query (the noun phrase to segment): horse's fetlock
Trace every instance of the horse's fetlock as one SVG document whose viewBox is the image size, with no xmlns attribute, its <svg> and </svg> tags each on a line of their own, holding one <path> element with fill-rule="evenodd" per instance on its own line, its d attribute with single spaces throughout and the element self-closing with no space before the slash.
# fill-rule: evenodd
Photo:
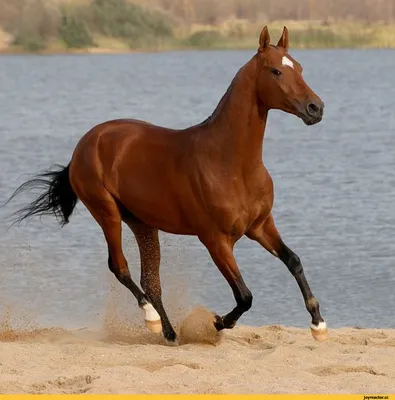
<svg viewBox="0 0 395 400">
<path fill-rule="evenodd" d="M 319 311 L 319 304 L 315 297 L 312 297 L 305 302 L 307 310 L 312 313 Z"/>
</svg>

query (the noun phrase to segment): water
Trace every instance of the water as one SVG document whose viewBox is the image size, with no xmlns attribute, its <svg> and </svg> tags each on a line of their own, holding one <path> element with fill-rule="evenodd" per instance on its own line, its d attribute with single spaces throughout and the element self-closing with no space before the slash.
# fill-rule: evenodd
<svg viewBox="0 0 395 400">
<path fill-rule="evenodd" d="M 330 50 L 324 51 L 295 51 L 291 53 L 303 64 L 305 79 L 326 103 L 323 123 L 308 128 L 296 117 L 280 112 L 271 112 L 265 138 L 264 155 L 265 163 L 275 182 L 275 204 L 273 213 L 279 230 L 287 244 L 301 257 L 308 280 L 321 304 L 322 313 L 331 326 L 395 327 L 395 158 L 394 154 L 395 134 L 395 52 L 390 50 Z M 53 163 L 67 163 L 79 138 L 95 124 L 113 118 L 134 117 L 170 127 L 183 128 L 201 121 L 211 113 L 237 71 L 253 54 L 249 51 L 179 52 L 159 54 L 51 56 L 0 56 L 0 202 L 5 201 L 15 188 L 30 174 L 46 168 Z M 38 318 L 43 325 L 86 326 L 102 315 L 108 302 L 110 285 L 115 284 L 120 308 L 134 312 L 137 308 L 134 299 L 108 272 L 106 246 L 100 229 L 81 204 L 66 228 L 61 229 L 53 218 L 45 218 L 7 230 L 8 225 L 3 218 L 29 199 L 23 196 L 11 205 L 0 209 L 0 307 L 11 305 Z M 162 234 L 162 272 L 165 300 L 171 317 L 175 318 L 182 304 L 203 304 L 220 313 L 227 313 L 235 305 L 230 289 L 197 239 Z M 298 287 L 284 265 L 253 242 L 243 238 L 236 246 L 236 257 L 248 286 L 254 294 L 253 308 L 241 318 L 240 323 L 255 325 L 276 323 L 305 327 L 309 322 Z M 135 241 L 125 228 L 124 244 L 133 274 L 138 280 L 139 261 Z"/>
</svg>

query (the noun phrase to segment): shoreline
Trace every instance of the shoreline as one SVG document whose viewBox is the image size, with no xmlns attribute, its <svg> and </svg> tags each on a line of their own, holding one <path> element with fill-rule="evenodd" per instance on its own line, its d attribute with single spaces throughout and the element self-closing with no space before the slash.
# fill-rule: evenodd
<svg viewBox="0 0 395 400">
<path fill-rule="evenodd" d="M 7 55 L 24 56 L 28 55 L 41 56 L 64 55 L 115 55 L 138 54 L 151 54 L 177 52 L 206 51 L 232 51 L 255 50 L 255 47 L 225 47 L 205 48 L 175 47 L 174 48 L 158 49 L 119 49 L 103 48 L 73 49 L 59 49 L 54 50 L 48 49 L 43 51 L 31 52 L 12 48 L 0 49 L 0 55 Z M 371 47 L 294 47 L 289 51 L 298 50 L 304 50 L 313 51 L 318 50 L 320 51 L 327 50 L 395 50 L 395 46 L 375 46 Z"/>
</svg>

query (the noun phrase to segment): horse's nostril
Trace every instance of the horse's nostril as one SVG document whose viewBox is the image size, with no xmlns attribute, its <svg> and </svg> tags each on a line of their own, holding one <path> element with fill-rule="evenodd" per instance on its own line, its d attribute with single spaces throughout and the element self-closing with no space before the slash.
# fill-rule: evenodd
<svg viewBox="0 0 395 400">
<path fill-rule="evenodd" d="M 315 116 L 320 113 L 320 107 L 318 106 L 314 103 L 311 103 L 307 105 L 307 110 L 310 115 Z"/>
</svg>

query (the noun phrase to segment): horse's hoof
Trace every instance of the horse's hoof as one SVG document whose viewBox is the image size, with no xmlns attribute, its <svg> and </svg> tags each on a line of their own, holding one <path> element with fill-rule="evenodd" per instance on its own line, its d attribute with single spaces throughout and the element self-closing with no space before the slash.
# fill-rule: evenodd
<svg viewBox="0 0 395 400">
<path fill-rule="evenodd" d="M 168 329 L 163 330 L 163 335 L 168 345 L 179 345 L 178 340 L 176 332 L 171 328 L 172 329 L 166 328 Z"/>
<path fill-rule="evenodd" d="M 221 330 L 225 329 L 223 318 L 218 315 L 215 315 L 214 319 L 215 317 L 214 325 L 217 330 L 217 331 L 221 331 Z"/>
<path fill-rule="evenodd" d="M 312 335 L 314 339 L 320 342 L 327 340 L 328 336 L 328 332 L 327 325 L 325 321 L 321 321 L 323 322 L 319 322 L 318 326 L 314 325 L 311 325 L 310 327 Z"/>
<path fill-rule="evenodd" d="M 173 347 L 181 345 L 180 344 L 178 338 L 177 338 L 170 340 L 165 338 L 166 342 L 167 345 L 169 346 L 173 346 Z"/>
<path fill-rule="evenodd" d="M 161 320 L 149 321 L 151 320 L 145 320 L 145 325 L 150 331 L 154 333 L 158 333 L 158 334 L 162 332 L 162 325 Z"/>
</svg>

